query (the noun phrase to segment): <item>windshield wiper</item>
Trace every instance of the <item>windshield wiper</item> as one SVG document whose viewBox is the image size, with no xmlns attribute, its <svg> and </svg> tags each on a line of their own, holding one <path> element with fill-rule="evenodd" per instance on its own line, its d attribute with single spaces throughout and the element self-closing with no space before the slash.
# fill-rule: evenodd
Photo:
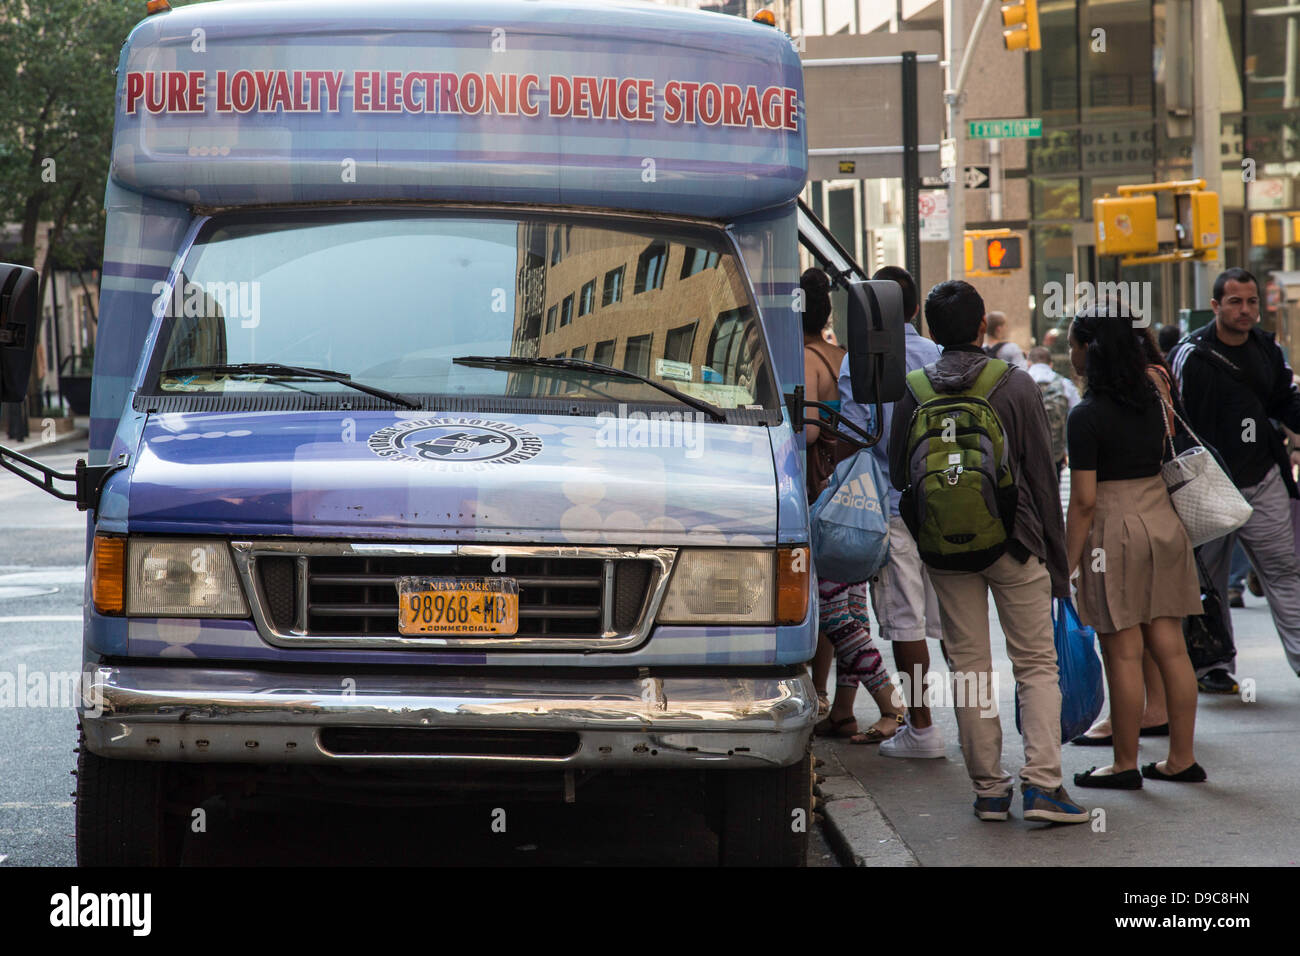
<svg viewBox="0 0 1300 956">
<path fill-rule="evenodd" d="M 236 363 L 187 366 L 164 369 L 160 375 L 181 375 L 208 372 L 238 374 L 291 376 L 335 382 L 382 399 L 413 409 L 420 409 L 422 405 L 396 393 L 368 385 L 352 381 L 349 374 L 336 371 L 271 363 Z"/>
<path fill-rule="evenodd" d="M 708 414 L 716 421 L 725 422 L 726 416 L 723 410 L 709 402 L 681 391 L 674 387 L 628 370 L 580 359 L 506 356 L 462 356 L 451 359 L 453 364 L 474 367 L 494 368 L 515 367 L 541 367 L 564 368 L 635 380 L 649 385 L 691 406 Z"/>
</svg>

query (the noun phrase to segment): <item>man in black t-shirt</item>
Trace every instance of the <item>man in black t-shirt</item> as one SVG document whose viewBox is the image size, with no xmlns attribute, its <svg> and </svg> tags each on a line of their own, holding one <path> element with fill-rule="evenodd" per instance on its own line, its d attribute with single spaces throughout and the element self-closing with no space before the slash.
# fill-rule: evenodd
<svg viewBox="0 0 1300 956">
<path fill-rule="evenodd" d="M 1278 420 L 1293 430 L 1300 430 L 1300 392 L 1293 383 L 1293 374 L 1272 334 L 1259 329 L 1259 286 L 1253 274 L 1235 267 L 1220 274 L 1214 282 L 1212 304 L 1216 321 L 1191 334 L 1168 354 L 1191 425 L 1201 440 L 1215 447 L 1226 461 L 1231 477 L 1254 510 L 1249 522 L 1236 532 L 1203 545 L 1200 552 L 1211 582 L 1225 596 L 1230 562 L 1236 540 L 1241 541 L 1259 577 L 1290 667 L 1300 676 L 1300 563 L 1296 556 L 1290 501 L 1300 496 L 1293 478 L 1289 456 L 1271 420 Z M 1203 692 L 1236 693 L 1235 650 L 1224 660 L 1199 669 L 1198 681 Z M 1231 613 L 1223 602 L 1224 624 L 1232 634 Z"/>
</svg>

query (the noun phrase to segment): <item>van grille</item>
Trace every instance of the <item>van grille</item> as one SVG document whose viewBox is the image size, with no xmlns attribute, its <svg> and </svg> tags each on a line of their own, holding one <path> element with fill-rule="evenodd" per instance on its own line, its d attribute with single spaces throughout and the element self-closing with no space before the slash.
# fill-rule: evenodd
<svg viewBox="0 0 1300 956">
<path fill-rule="evenodd" d="M 502 575 L 492 570 L 492 557 L 392 557 L 316 556 L 308 558 L 308 633 L 319 634 L 397 635 L 397 579 L 402 576 L 488 577 Z M 603 561 L 596 560 L 518 558 L 507 561 L 505 575 L 519 581 L 519 636 L 595 637 L 602 633 Z"/>
<path fill-rule="evenodd" d="M 399 635 L 397 580 L 402 577 L 509 577 L 519 584 L 519 614 L 517 634 L 508 637 L 476 636 L 472 639 L 478 646 L 509 643 L 516 646 L 542 641 L 552 645 L 626 640 L 643 622 L 650 600 L 665 571 L 660 561 L 623 554 L 616 557 L 507 554 L 503 571 L 490 554 L 361 554 L 341 548 L 338 554 L 315 546 L 295 554 L 255 553 L 250 566 L 262 617 L 273 632 L 286 640 L 320 640 L 343 645 L 354 639 L 372 645 L 375 639 L 410 646 L 423 639 Z M 466 639 L 441 638 L 439 645 L 465 644 Z"/>
</svg>

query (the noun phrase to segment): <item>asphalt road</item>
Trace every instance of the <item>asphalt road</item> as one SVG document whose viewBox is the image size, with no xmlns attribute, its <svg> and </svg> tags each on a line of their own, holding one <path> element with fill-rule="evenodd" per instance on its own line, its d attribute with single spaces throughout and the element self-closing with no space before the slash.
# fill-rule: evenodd
<svg viewBox="0 0 1300 956">
<path fill-rule="evenodd" d="M 251 810 L 214 805 L 208 813 L 206 833 L 189 835 L 183 851 L 182 865 L 675 865 L 710 866 L 716 861 L 717 840 L 699 815 L 671 810 L 650 798 L 638 806 L 507 804 L 505 833 L 492 828 L 494 804 L 395 810 L 285 801 Z M 85 519 L 71 503 L 57 501 L 8 473 L 0 471 L 0 675 L 70 673 L 79 670 Z M 75 864 L 73 803 L 76 720 L 70 703 L 49 700 L 46 706 L 0 707 L 0 863 L 5 866 L 70 866 Z M 85 447 L 69 443 L 37 457 L 68 472 Z M 818 830 L 813 828 L 809 865 L 837 865 Z"/>
</svg>

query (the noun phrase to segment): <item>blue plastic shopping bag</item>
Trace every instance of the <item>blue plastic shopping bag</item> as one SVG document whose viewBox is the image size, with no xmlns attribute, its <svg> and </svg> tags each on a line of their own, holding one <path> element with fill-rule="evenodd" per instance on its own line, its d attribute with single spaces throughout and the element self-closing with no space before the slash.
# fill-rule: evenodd
<svg viewBox="0 0 1300 956">
<path fill-rule="evenodd" d="M 860 583 L 873 575 L 885 564 L 889 554 L 889 500 L 883 493 L 884 479 L 876 459 L 865 449 L 840 462 L 826 487 L 812 505 L 810 514 L 814 565 L 819 578 L 844 583 Z"/>
<path fill-rule="evenodd" d="M 1054 600 L 1053 619 L 1061 695 L 1061 742 L 1065 743 L 1082 734 L 1097 720 L 1104 703 L 1104 687 L 1102 663 L 1095 649 L 1096 637 L 1093 628 L 1082 625 L 1071 600 L 1067 598 Z M 1018 732 L 1021 727 L 1019 694 L 1016 690 L 1016 725 Z"/>
</svg>

